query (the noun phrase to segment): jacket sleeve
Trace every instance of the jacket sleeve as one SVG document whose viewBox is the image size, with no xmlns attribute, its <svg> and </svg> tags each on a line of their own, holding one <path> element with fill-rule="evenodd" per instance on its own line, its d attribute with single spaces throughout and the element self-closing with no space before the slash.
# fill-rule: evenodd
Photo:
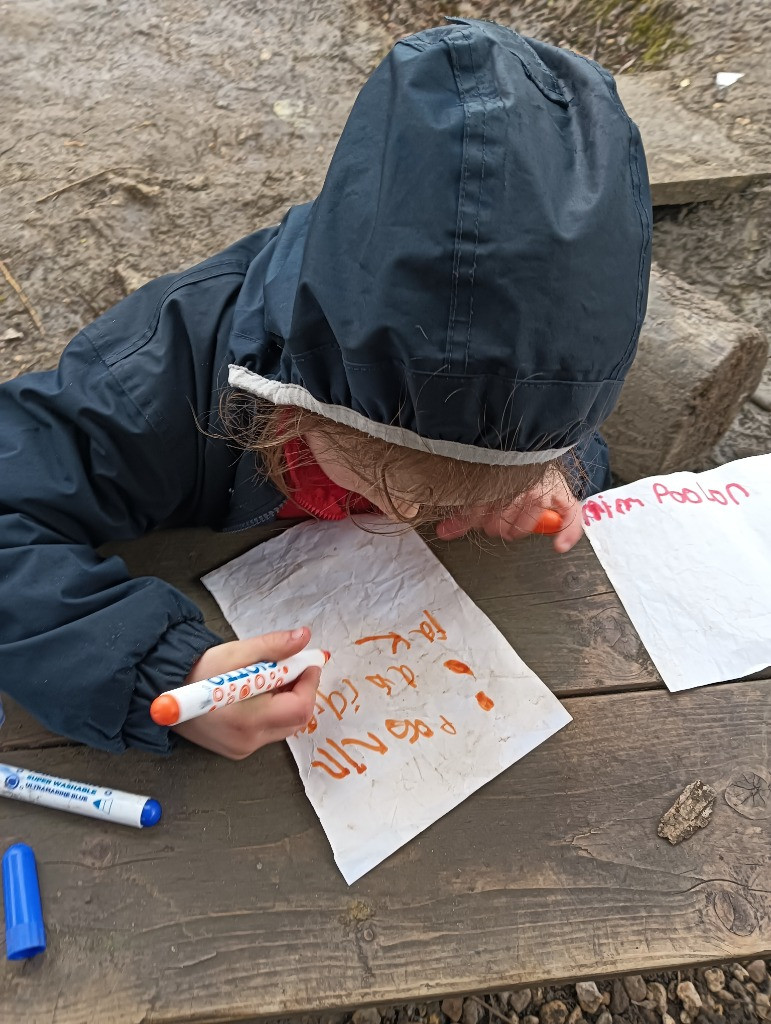
<svg viewBox="0 0 771 1024">
<path fill-rule="evenodd" d="M 218 446 L 197 429 L 195 415 L 207 411 L 216 388 L 217 358 L 224 356 L 232 305 L 243 275 L 230 265 L 195 276 L 160 279 L 126 299 L 81 333 L 66 348 L 57 370 L 24 376 L 0 386 L 0 686 L 52 731 L 111 752 L 133 746 L 160 753 L 170 749 L 168 730 L 152 723 L 148 705 L 160 691 L 179 685 L 203 651 L 222 640 L 205 626 L 197 606 L 159 578 L 130 578 L 121 558 L 101 558 L 94 549 L 105 541 L 134 538 L 164 524 L 200 524 L 218 518 L 217 502 L 227 502 L 229 468 L 235 460 L 222 441 Z M 222 492 L 214 502 L 209 492 L 213 486 Z"/>
</svg>

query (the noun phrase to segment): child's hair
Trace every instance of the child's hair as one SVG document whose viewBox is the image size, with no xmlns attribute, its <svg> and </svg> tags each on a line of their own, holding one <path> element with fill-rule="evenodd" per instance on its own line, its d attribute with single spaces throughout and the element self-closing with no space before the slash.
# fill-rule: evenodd
<svg viewBox="0 0 771 1024">
<path fill-rule="evenodd" d="M 539 464 L 504 466 L 472 463 L 396 445 L 297 407 L 278 406 L 244 391 L 229 388 L 221 397 L 220 414 L 225 436 L 236 445 L 259 454 L 265 476 L 288 498 L 292 497 L 284 451 L 287 442 L 305 436 L 310 429 L 329 443 L 335 454 L 335 460 L 378 489 L 388 512 L 394 519 L 413 527 L 463 514 L 480 507 L 493 512 L 502 510 L 524 494 L 561 478 L 567 491 L 571 492 L 570 481 L 577 471 L 562 458 Z M 420 506 L 415 518 L 406 519 L 394 504 L 400 497 Z M 424 481 L 424 493 L 411 486 L 408 494 L 399 490 L 399 479 Z"/>
</svg>

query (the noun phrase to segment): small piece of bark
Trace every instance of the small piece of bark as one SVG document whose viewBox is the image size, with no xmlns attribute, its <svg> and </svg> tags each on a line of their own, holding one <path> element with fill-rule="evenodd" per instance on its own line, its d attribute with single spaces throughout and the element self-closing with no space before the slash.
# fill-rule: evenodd
<svg viewBox="0 0 771 1024">
<path fill-rule="evenodd" d="M 709 786 L 704 784 L 699 779 L 685 787 L 673 805 L 662 817 L 657 830 L 660 837 L 666 838 L 673 846 L 691 837 L 697 830 L 706 826 L 711 818 L 717 793 Z"/>
</svg>

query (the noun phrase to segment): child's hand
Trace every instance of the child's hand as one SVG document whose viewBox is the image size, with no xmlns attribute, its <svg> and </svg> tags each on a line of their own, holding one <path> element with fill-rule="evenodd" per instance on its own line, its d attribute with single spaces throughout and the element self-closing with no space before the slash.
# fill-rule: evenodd
<svg viewBox="0 0 771 1024">
<path fill-rule="evenodd" d="M 290 687 L 245 700 L 180 724 L 173 730 L 186 739 L 223 756 L 236 760 L 245 758 L 266 744 L 283 740 L 308 723 L 313 713 L 317 688 L 320 680 L 320 668 L 308 668 Z M 292 631 L 280 632 L 214 646 L 205 652 L 193 667 L 184 683 L 199 681 L 264 660 L 282 660 L 296 654 L 306 646 L 310 638 L 310 630 L 306 627 Z"/>
<path fill-rule="evenodd" d="M 554 538 L 553 545 L 556 551 L 565 552 L 571 549 L 582 536 L 579 502 L 569 489 L 563 478 L 556 475 L 551 479 L 547 479 L 544 487 L 528 492 L 514 501 L 506 509 L 492 513 L 482 508 L 471 513 L 447 519 L 436 526 L 437 537 L 444 540 L 453 540 L 461 537 L 471 530 L 478 530 L 490 537 L 512 540 L 532 533 L 544 509 L 553 509 L 559 513 L 563 522 L 563 528 Z"/>
</svg>

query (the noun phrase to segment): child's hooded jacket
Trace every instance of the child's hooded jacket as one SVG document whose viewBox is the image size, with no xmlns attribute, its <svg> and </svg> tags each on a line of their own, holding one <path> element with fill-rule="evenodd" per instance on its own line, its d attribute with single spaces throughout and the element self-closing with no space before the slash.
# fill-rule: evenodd
<svg viewBox="0 0 771 1024">
<path fill-rule="evenodd" d="M 280 226 L 256 232 L 197 267 L 146 285 L 80 332 L 67 348 L 56 371 L 23 376 L 0 387 L 0 685 L 54 731 L 101 748 L 168 750 L 168 731 L 150 721 L 148 705 L 159 692 L 179 684 L 202 652 L 218 641 L 188 598 L 157 578 L 130 579 L 120 558 L 100 559 L 96 546 L 165 526 L 202 525 L 235 531 L 272 519 L 284 498 L 255 471 L 254 458 L 197 429 L 197 420 L 215 426 L 218 396 L 229 383 L 279 404 L 299 405 L 389 441 L 470 461 L 510 464 L 544 461 L 569 452 L 582 461 L 596 488 L 606 484 L 606 461 L 595 431 L 612 410 L 632 359 L 645 310 L 650 257 L 650 200 L 640 135 L 621 107 L 611 77 L 594 63 L 494 25 L 455 19 L 446 26 L 401 40 L 371 77 L 356 102 L 317 200 L 290 210 Z"/>
</svg>

